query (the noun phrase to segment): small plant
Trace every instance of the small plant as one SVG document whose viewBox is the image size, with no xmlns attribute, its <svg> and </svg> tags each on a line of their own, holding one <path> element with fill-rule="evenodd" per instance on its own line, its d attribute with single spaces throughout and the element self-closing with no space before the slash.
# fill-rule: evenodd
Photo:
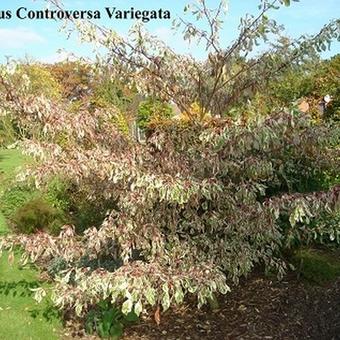
<svg viewBox="0 0 340 340">
<path fill-rule="evenodd" d="M 85 329 L 88 334 L 92 334 L 97 333 L 98 336 L 102 338 L 119 339 L 123 333 L 124 327 L 130 324 L 135 323 L 139 320 L 137 316 L 133 311 L 125 315 L 119 309 L 114 306 L 108 301 L 105 300 L 98 303 L 95 308 L 89 311 L 86 317 L 85 325 Z"/>
</svg>

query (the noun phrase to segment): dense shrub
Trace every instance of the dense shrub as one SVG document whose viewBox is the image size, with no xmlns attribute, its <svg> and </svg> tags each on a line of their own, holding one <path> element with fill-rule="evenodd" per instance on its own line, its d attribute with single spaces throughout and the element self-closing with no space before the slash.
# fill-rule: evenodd
<svg viewBox="0 0 340 340">
<path fill-rule="evenodd" d="M 337 54 L 329 60 L 325 60 L 320 62 L 316 67 L 313 78 L 311 82 L 314 88 L 311 94 L 314 98 L 318 98 L 322 97 L 327 94 L 331 96 L 333 100 L 328 107 L 326 111 L 326 118 L 340 121 L 340 94 L 339 77 L 338 77 L 340 70 L 340 54 Z"/>
<path fill-rule="evenodd" d="M 29 234 L 38 230 L 44 230 L 53 234 L 58 234 L 63 223 L 70 222 L 70 218 L 66 218 L 69 212 L 68 197 L 65 191 L 66 184 L 54 178 L 47 186 L 45 191 L 38 190 L 30 185 L 20 184 L 15 184 L 6 189 L 0 198 L 1 207 L 0 210 L 5 217 L 9 224 L 13 226 L 17 231 Z"/>
<path fill-rule="evenodd" d="M 122 110 L 127 110 L 129 106 L 133 99 L 132 99 L 135 94 L 133 91 L 127 89 L 124 85 L 110 76 L 109 70 L 107 70 L 108 74 L 102 74 L 101 77 L 97 76 L 99 78 L 94 86 L 94 91 L 93 95 L 91 99 L 92 103 L 95 107 L 111 107 L 113 106 Z M 102 71 L 105 72 L 105 70 Z"/>
<path fill-rule="evenodd" d="M 30 234 L 35 232 L 44 230 L 52 234 L 58 234 L 60 231 L 63 224 L 62 215 L 54 208 L 44 200 L 40 198 L 36 198 L 29 201 L 15 211 L 12 216 L 11 219 L 13 222 L 16 230 L 24 234 Z"/>
<path fill-rule="evenodd" d="M 57 100 L 61 100 L 61 86 L 57 80 L 54 77 L 47 67 L 41 64 L 31 62 L 33 63 L 21 63 L 17 68 L 17 74 L 13 74 L 20 79 L 20 75 L 25 74 L 28 78 L 30 82 L 27 90 L 33 95 L 38 93 L 52 99 Z"/>
<path fill-rule="evenodd" d="M 61 92 L 64 98 L 71 100 L 78 100 L 85 96 L 89 94 L 91 90 L 91 84 L 93 80 L 93 75 L 91 66 L 85 63 L 76 61 L 66 61 L 58 63 L 52 65 L 46 66 L 49 71 L 58 82 L 61 88 Z"/>
<path fill-rule="evenodd" d="M 330 119 L 339 120 L 340 115 L 339 88 L 339 84 L 338 75 L 340 71 L 340 56 L 339 54 L 328 60 L 321 60 L 315 56 L 301 65 L 293 63 L 290 66 L 279 78 L 269 82 L 267 91 L 263 92 L 258 92 L 252 100 L 253 106 L 263 112 L 263 108 L 269 112 L 274 108 L 287 107 L 291 107 L 299 101 L 304 99 L 309 105 L 309 112 L 316 120 L 325 119 Z M 325 95 L 329 95 L 333 98 L 326 110 L 325 114 L 322 118 L 318 107 L 320 102 Z M 263 100 L 263 107 L 255 101 L 260 98 Z"/>
<path fill-rule="evenodd" d="M 163 122 L 165 120 L 172 118 L 173 114 L 172 109 L 169 105 L 160 101 L 156 99 L 148 99 L 148 100 L 141 102 L 138 109 L 137 118 L 137 123 L 139 127 L 143 129 L 147 129 L 151 125 L 156 125 Z"/>
<path fill-rule="evenodd" d="M 92 202 L 88 201 L 86 193 L 70 182 L 63 180 L 59 177 L 55 177 L 48 181 L 45 187 L 38 190 L 29 185 L 21 184 L 16 184 L 7 188 L 0 198 L 1 207 L 0 210 L 10 224 L 18 231 L 24 233 L 31 233 L 41 229 L 52 234 L 58 234 L 63 224 L 73 224 L 77 233 L 82 234 L 86 229 L 94 227 L 99 227 L 105 217 L 107 212 L 113 205 L 113 201 L 107 200 Z M 28 213 L 27 219 L 23 216 Z M 41 223 L 39 222 L 41 218 L 43 219 Z"/>
<path fill-rule="evenodd" d="M 74 305 L 78 314 L 85 312 L 91 303 L 108 296 L 122 306 L 124 314 L 133 310 L 138 314 L 142 309 L 159 304 L 166 310 L 172 303 L 181 303 L 187 293 L 197 293 L 199 306 L 211 299 L 216 292 L 228 291 L 227 282 L 238 282 L 240 277 L 249 273 L 256 264 L 261 263 L 269 270 L 276 270 L 281 277 L 287 267 L 280 254 L 283 249 L 313 242 L 322 235 L 331 242 L 339 241 L 339 227 L 326 222 L 329 217 L 339 213 L 339 187 L 335 186 L 325 191 L 309 191 L 305 188 L 299 192 L 300 184 L 324 172 L 333 177 L 339 170 L 338 156 L 339 130 L 336 126 L 313 125 L 307 115 L 298 116 L 283 112 L 245 125 L 227 120 L 188 123 L 175 122 L 156 128 L 145 145 L 133 144 L 116 136 L 116 144 L 106 144 L 102 150 L 99 143 L 92 149 L 77 147 L 61 149 L 51 158 L 32 170 L 32 175 L 41 186 L 53 176 L 63 174 L 65 180 L 74 183 L 74 192 L 84 192 L 87 204 L 94 202 L 107 202 L 107 212 L 98 217 L 98 227 L 87 229 L 82 237 L 77 237 L 72 229 L 64 229 L 61 235 L 55 238 L 38 234 L 33 237 L 18 239 L 31 257 L 49 264 L 57 256 L 67 263 L 64 279 L 56 283 L 57 294 L 55 301 L 58 306 Z M 323 218 L 324 223 L 315 223 Z"/>
</svg>

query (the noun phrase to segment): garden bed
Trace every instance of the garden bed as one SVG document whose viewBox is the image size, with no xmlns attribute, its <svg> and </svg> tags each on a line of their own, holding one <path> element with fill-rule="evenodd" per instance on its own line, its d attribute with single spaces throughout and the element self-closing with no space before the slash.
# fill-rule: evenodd
<svg viewBox="0 0 340 340">
<path fill-rule="evenodd" d="M 123 340 L 154 339 L 179 339 L 183 340 L 206 339 L 321 339 L 340 339 L 340 279 L 321 286 L 313 286 L 296 278 L 295 274 L 291 274 L 282 281 L 271 280 L 258 274 L 246 280 L 228 294 L 219 300 L 220 307 L 213 311 L 206 307 L 199 311 L 192 305 L 187 305 L 177 310 L 163 314 L 160 327 L 151 319 L 126 330 Z"/>
</svg>

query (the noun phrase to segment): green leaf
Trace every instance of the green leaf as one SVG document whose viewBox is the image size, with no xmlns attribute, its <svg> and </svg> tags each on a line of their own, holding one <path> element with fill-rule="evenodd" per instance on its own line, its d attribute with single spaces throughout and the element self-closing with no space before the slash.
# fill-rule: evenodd
<svg viewBox="0 0 340 340">
<path fill-rule="evenodd" d="M 103 322 L 99 322 L 98 324 L 97 331 L 99 336 L 103 338 L 105 337 L 109 337 L 110 335 L 110 328 L 107 328 L 107 324 L 106 326 Z"/>
<path fill-rule="evenodd" d="M 164 291 L 163 297 L 161 303 L 164 311 L 166 311 L 170 306 L 170 298 L 168 285 L 165 283 L 162 288 L 163 288 L 163 293 Z"/>
<path fill-rule="evenodd" d="M 184 294 L 181 286 L 179 285 L 180 284 L 176 285 L 175 293 L 174 295 L 176 303 L 178 304 L 182 303 L 184 298 Z"/>
<path fill-rule="evenodd" d="M 139 319 L 135 312 L 132 311 L 126 315 L 124 319 L 125 322 L 128 323 L 134 323 L 138 322 Z"/>
<path fill-rule="evenodd" d="M 109 336 L 110 336 L 114 339 L 118 339 L 117 340 L 123 335 L 123 325 L 119 322 L 117 322 L 113 324 L 110 329 Z"/>
</svg>

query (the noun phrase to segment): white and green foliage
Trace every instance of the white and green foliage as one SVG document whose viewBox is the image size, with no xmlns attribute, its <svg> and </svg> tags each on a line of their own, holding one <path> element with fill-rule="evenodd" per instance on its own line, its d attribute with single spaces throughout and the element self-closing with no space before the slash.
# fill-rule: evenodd
<svg viewBox="0 0 340 340">
<path fill-rule="evenodd" d="M 99 228 L 89 228 L 82 236 L 75 234 L 73 227 L 66 227 L 57 238 L 44 233 L 31 236 L 12 236 L 3 241 L 3 246 L 9 247 L 13 244 L 21 244 L 25 250 L 24 260 L 38 261 L 47 267 L 55 257 L 63 259 L 66 268 L 55 276 L 54 302 L 61 308 L 74 308 L 79 316 L 98 301 L 107 299 L 121 306 L 124 314 L 133 310 L 137 315 L 150 307 L 160 305 L 166 310 L 172 304 L 181 303 L 187 294 L 196 293 L 199 307 L 218 292 L 228 292 L 228 282 L 238 282 L 240 277 L 250 272 L 256 264 L 261 263 L 283 275 L 286 265 L 280 256 L 280 251 L 298 241 L 305 244 L 322 235 L 332 241 L 339 241 L 339 225 L 319 224 L 313 223 L 319 219 L 339 213 L 339 186 L 323 192 L 296 192 L 299 178 L 311 178 L 324 171 L 335 174 L 339 172 L 339 129 L 329 126 L 313 126 L 307 116 L 295 116 L 289 113 L 282 113 L 246 125 L 224 120 L 221 125 L 192 123 L 184 125 L 177 123 L 156 129 L 145 145 L 135 144 L 119 137 L 91 145 L 75 143 L 65 148 L 50 142 L 48 150 L 31 141 L 26 142 L 27 149 L 38 154 L 44 149 L 44 162 L 27 172 L 42 187 L 50 178 L 61 174 L 87 192 L 89 201 L 111 199 L 114 203 Z M 95 132 L 86 128 L 83 137 L 85 141 Z M 98 261 L 96 266 L 89 265 L 83 258 Z M 74 119 L 65 117 L 65 124 L 74 124 Z M 107 260 L 117 264 L 110 267 L 103 264 Z M 72 133 L 76 135 L 81 128 L 75 125 Z"/>
</svg>

